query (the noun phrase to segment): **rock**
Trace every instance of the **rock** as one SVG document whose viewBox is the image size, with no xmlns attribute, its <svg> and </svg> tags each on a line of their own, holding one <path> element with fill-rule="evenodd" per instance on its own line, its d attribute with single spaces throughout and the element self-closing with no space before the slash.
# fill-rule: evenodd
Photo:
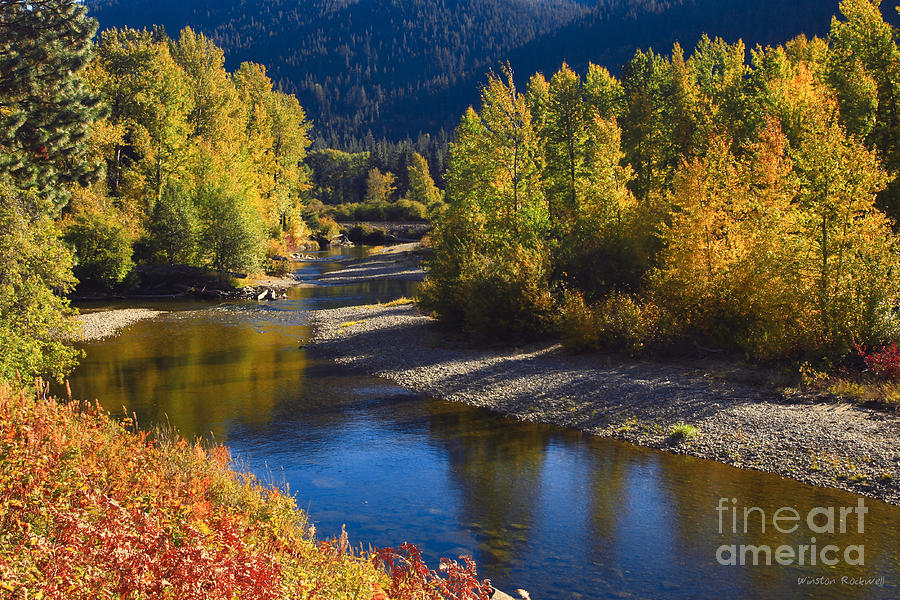
<svg viewBox="0 0 900 600">
<path fill-rule="evenodd" d="M 346 246 L 354 246 L 353 242 L 349 239 L 347 235 L 342 233 L 330 239 L 329 242 L 331 245 Z"/>
</svg>

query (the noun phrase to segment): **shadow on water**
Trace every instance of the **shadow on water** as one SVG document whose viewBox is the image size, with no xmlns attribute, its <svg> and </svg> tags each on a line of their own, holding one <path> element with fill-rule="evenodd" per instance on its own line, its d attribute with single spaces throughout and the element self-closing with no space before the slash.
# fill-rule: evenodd
<svg viewBox="0 0 900 600">
<path fill-rule="evenodd" d="M 431 564 L 440 556 L 475 555 L 481 572 L 502 589 L 527 588 L 536 600 L 579 598 L 895 598 L 900 596 L 900 509 L 866 499 L 865 533 L 856 533 L 856 513 L 847 516 L 847 534 L 816 534 L 802 521 L 794 533 L 778 533 L 771 518 L 780 507 L 795 507 L 804 517 L 814 507 L 857 506 L 857 495 L 811 487 L 771 475 L 734 469 L 717 463 L 661 453 L 553 427 L 509 421 L 482 410 L 421 397 L 379 379 L 350 374 L 333 364 L 312 359 L 297 345 L 310 334 L 304 314 L 311 309 L 390 300 L 413 292 L 409 282 L 383 281 L 356 285 L 292 289 L 288 300 L 270 304 L 165 304 L 174 311 L 156 320 L 135 323 L 116 338 L 85 344 L 86 358 L 71 382 L 77 398 L 99 398 L 108 409 L 134 411 L 144 425 L 169 422 L 185 436 L 209 435 L 229 444 L 236 456 L 259 475 L 288 483 L 302 509 L 309 509 L 321 535 L 336 535 L 344 523 L 355 542 L 385 546 L 411 541 L 422 545 Z M 817 547 L 864 545 L 864 566 L 823 565 L 723 566 L 715 558 L 721 545 L 811 546 L 813 536 Z M 884 586 L 841 584 L 842 577 L 884 577 Z M 758 507 L 769 518 L 763 533 L 757 512 L 751 512 L 745 535 L 742 507 Z M 722 512 L 722 534 L 716 508 L 722 498 L 737 500 L 738 512 Z M 324 259 L 305 266 L 309 270 L 338 268 Z M 826 578 L 819 584 L 797 584 L 801 577 Z"/>
</svg>

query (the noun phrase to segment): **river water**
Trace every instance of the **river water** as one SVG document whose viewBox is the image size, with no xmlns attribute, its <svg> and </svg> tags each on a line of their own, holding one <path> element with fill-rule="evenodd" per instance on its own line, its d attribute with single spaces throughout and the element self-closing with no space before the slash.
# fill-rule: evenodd
<svg viewBox="0 0 900 600">
<path fill-rule="evenodd" d="M 859 510 L 859 495 L 820 489 L 768 474 L 731 468 L 714 462 L 667 454 L 549 426 L 514 422 L 474 408 L 422 397 L 382 380 L 351 373 L 330 362 L 313 359 L 300 346 L 310 334 L 306 316 L 310 310 L 390 300 L 414 292 L 409 282 L 373 282 L 365 284 L 291 289 L 288 299 L 269 304 L 172 302 L 145 305 L 171 311 L 160 319 L 136 323 L 114 338 L 82 345 L 87 355 L 70 381 L 76 398 L 98 399 L 109 411 L 135 413 L 143 426 L 168 424 L 186 437 L 209 436 L 230 446 L 236 459 L 263 479 L 289 487 L 299 506 L 309 512 L 320 537 L 337 535 L 344 524 L 356 545 L 395 546 L 407 540 L 419 544 L 433 568 L 440 556 L 474 555 L 481 575 L 506 591 L 524 587 L 535 600 L 622 598 L 798 598 L 875 599 L 900 598 L 900 508 L 868 499 Z M 339 267 L 326 256 L 302 266 L 305 278 Z M 731 545 L 745 564 L 728 565 Z M 833 533 L 828 533 L 828 509 L 834 510 Z M 767 547 L 772 551 L 771 565 L 765 565 Z"/>
</svg>

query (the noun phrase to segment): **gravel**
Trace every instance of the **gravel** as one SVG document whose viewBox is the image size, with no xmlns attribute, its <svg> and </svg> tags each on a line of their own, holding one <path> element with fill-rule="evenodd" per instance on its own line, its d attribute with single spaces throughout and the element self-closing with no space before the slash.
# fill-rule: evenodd
<svg viewBox="0 0 900 600">
<path fill-rule="evenodd" d="M 783 395 L 766 383 L 761 373 L 732 364 L 691 359 L 675 362 L 626 360 L 596 355 L 569 355 L 556 343 L 542 343 L 513 349 L 476 347 L 460 336 L 437 328 L 433 320 L 420 314 L 413 305 L 389 306 L 375 305 L 313 311 L 311 319 L 316 331 L 309 347 L 314 353 L 430 396 L 486 408 L 520 420 L 553 424 L 680 454 L 688 454 L 744 468 L 771 472 L 819 486 L 840 488 L 900 505 L 900 418 L 897 414 L 846 403 Z M 681 422 L 696 427 L 697 435 L 687 438 L 672 435 L 672 428 Z"/>
<path fill-rule="evenodd" d="M 153 318 L 164 313 L 164 311 L 136 308 L 131 309 L 121 309 L 102 311 L 78 315 L 74 319 L 82 324 L 79 334 L 75 337 L 79 341 L 98 340 L 115 335 L 119 330 L 138 321 Z"/>
<path fill-rule="evenodd" d="M 420 281 L 424 280 L 424 272 L 421 267 L 422 255 L 421 244 L 417 242 L 385 247 L 370 256 L 359 258 L 350 258 L 336 261 L 345 265 L 342 269 L 325 273 L 318 276 L 311 283 L 331 285 L 390 279 L 395 280 Z"/>
</svg>

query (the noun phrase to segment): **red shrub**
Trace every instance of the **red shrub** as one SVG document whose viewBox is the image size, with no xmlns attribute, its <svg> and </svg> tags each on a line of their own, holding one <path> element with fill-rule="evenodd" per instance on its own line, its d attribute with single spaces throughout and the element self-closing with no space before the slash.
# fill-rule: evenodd
<svg viewBox="0 0 900 600">
<path fill-rule="evenodd" d="M 389 548 L 376 550 L 376 557 L 385 567 L 391 579 L 390 587 L 387 591 L 389 597 L 398 600 L 489 600 L 493 591 L 489 580 L 478 581 L 475 562 L 470 557 L 460 557 L 465 566 L 447 559 L 441 559 L 440 570 L 446 572 L 446 578 L 428 568 L 422 559 L 420 548 L 412 544 L 405 543 L 400 546 L 399 551 Z M 385 595 L 378 589 L 373 600 Z"/>
<path fill-rule="evenodd" d="M 880 351 L 868 353 L 866 347 L 858 344 L 856 346 L 857 351 L 863 359 L 870 370 L 877 376 L 884 379 L 896 380 L 900 380 L 900 350 L 895 342 L 890 345 L 883 347 Z"/>
</svg>

